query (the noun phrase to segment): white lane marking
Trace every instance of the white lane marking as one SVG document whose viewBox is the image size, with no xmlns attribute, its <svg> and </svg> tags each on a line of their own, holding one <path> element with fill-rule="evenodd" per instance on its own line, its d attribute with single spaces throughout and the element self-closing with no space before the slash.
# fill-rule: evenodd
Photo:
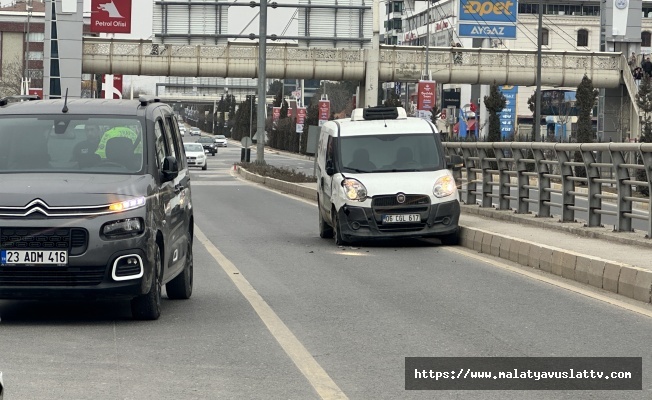
<svg viewBox="0 0 652 400">
<path fill-rule="evenodd" d="M 238 289 L 251 305 L 271 333 L 316 391 L 322 399 L 349 399 L 347 397 L 292 332 L 240 272 L 235 265 L 220 252 L 199 228 L 195 226 L 195 234 L 197 238 L 222 268 Z"/>
</svg>

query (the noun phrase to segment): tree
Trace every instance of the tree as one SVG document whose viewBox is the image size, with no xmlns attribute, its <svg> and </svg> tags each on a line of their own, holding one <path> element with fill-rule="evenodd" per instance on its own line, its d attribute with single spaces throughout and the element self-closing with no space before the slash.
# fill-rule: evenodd
<svg viewBox="0 0 652 400">
<path fill-rule="evenodd" d="M 642 126 L 642 130 L 639 142 L 652 143 L 652 79 L 645 73 L 639 87 L 639 89 L 636 95 L 636 104 L 643 113 Z M 637 180 L 649 182 L 645 170 L 637 170 Z M 638 191 L 642 194 L 649 196 L 649 187 L 639 186 Z M 638 163 L 642 165 L 642 161 L 639 156 Z"/>
<path fill-rule="evenodd" d="M 387 107 L 402 107 L 403 105 L 400 99 L 400 97 L 394 90 L 390 90 L 389 93 L 389 97 L 384 101 L 383 105 Z"/>
<path fill-rule="evenodd" d="M 326 93 L 330 102 L 331 111 L 336 114 L 340 114 L 344 110 L 348 115 L 353 108 L 352 97 L 359 83 L 350 81 L 337 82 L 323 81 L 321 87 L 317 90 L 312 98 L 312 102 L 317 103 L 321 98 L 323 93 Z"/>
<path fill-rule="evenodd" d="M 577 143 L 592 143 L 594 134 L 592 126 L 592 112 L 595 105 L 598 94 L 598 90 L 593 88 L 592 80 L 585 75 L 577 88 L 576 97 L 576 106 L 578 110 L 577 135 Z"/>
<path fill-rule="evenodd" d="M 506 107 L 506 97 L 498 90 L 498 86 L 495 82 L 490 87 L 490 91 L 489 95 L 484 97 L 484 103 L 489 115 L 489 132 L 487 140 L 490 142 L 497 142 L 501 140 L 501 130 L 499 113 Z"/>
<path fill-rule="evenodd" d="M 23 76 L 23 66 L 20 60 L 17 58 L 12 61 L 2 64 L 2 77 L 0 80 L 0 97 L 19 95 L 21 94 L 21 88 Z"/>
<path fill-rule="evenodd" d="M 576 106 L 578 110 L 577 135 L 577 143 L 592 143 L 594 135 L 592 125 L 592 112 L 596 102 L 598 91 L 593 86 L 591 79 L 585 75 L 577 88 L 576 97 Z M 586 177 L 586 170 L 582 165 L 575 167 L 575 175 L 579 177 Z M 574 161 L 579 162 L 583 161 L 580 152 L 575 152 Z"/>
<path fill-rule="evenodd" d="M 267 92 L 268 95 L 275 95 L 281 96 L 283 91 L 283 81 L 281 80 L 274 80 L 270 85 Z M 277 106 L 279 105 L 274 105 Z"/>
<path fill-rule="evenodd" d="M 531 141 L 534 142 L 536 138 L 536 123 L 540 123 L 540 121 L 534 121 L 535 117 L 537 105 L 536 100 L 536 90 L 530 97 L 527 101 L 528 107 L 528 109 L 532 112 L 533 116 L 533 121 L 531 131 Z"/>
</svg>

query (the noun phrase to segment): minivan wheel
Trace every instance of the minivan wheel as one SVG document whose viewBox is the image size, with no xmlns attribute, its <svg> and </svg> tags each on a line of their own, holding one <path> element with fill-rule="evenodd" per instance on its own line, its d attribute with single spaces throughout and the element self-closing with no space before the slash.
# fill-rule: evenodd
<svg viewBox="0 0 652 400">
<path fill-rule="evenodd" d="M 344 238 L 341 232 L 341 225 L 336 211 L 333 211 L 333 236 L 335 240 L 336 245 L 341 246 L 347 245 L 348 243 Z"/>
<path fill-rule="evenodd" d="M 333 236 L 333 228 L 325 221 L 323 217 L 320 209 L 318 210 L 319 218 L 319 232 L 320 238 L 332 238 Z"/>
<path fill-rule="evenodd" d="M 193 258 L 192 241 L 189 239 L 186 255 L 185 265 L 183 271 L 172 280 L 166 284 L 166 292 L 169 299 L 188 299 L 191 297 L 193 285 Z"/>
<path fill-rule="evenodd" d="M 152 284 L 148 293 L 137 297 L 131 300 L 131 305 L 132 315 L 134 319 L 143 320 L 155 320 L 159 318 L 161 313 L 161 299 L 162 285 L 161 281 L 162 261 L 160 249 L 157 244 L 155 251 L 155 262 L 153 274 Z"/>
</svg>

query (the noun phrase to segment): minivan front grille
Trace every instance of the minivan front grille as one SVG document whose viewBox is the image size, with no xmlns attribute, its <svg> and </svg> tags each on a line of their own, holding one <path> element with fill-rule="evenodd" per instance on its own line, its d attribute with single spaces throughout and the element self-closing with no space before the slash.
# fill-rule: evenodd
<svg viewBox="0 0 652 400">
<path fill-rule="evenodd" d="M 78 228 L 28 228 L 2 227 L 0 230 L 0 249 L 5 250 L 32 250 L 39 249 L 68 250 L 71 256 L 83 254 L 86 250 L 88 245 L 88 235 L 86 230 Z"/>
</svg>

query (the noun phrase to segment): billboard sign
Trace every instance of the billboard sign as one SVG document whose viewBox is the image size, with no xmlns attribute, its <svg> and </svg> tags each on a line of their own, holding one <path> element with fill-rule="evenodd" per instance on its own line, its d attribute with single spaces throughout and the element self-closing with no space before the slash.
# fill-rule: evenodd
<svg viewBox="0 0 652 400">
<path fill-rule="evenodd" d="M 319 115 L 318 119 L 320 128 L 324 123 L 329 120 L 330 116 L 330 101 L 328 100 L 320 100 L 318 104 L 318 111 Z"/>
<path fill-rule="evenodd" d="M 518 15 L 518 0 L 460 0 L 458 32 L 460 37 L 484 38 L 497 39 L 516 39 L 516 26 Z"/>
<path fill-rule="evenodd" d="M 91 0 L 91 18 L 90 31 L 94 33 L 131 33 L 131 26 L 132 0 Z"/>
<path fill-rule="evenodd" d="M 123 83 L 123 75 L 104 75 L 102 85 L 101 98 L 110 99 L 122 99 Z"/>
<path fill-rule="evenodd" d="M 305 122 L 306 116 L 306 108 L 304 107 L 299 107 L 297 108 L 296 127 L 296 133 L 302 133 Z"/>
<path fill-rule="evenodd" d="M 506 107 L 501 111 L 499 117 L 500 121 L 501 139 L 509 139 L 511 135 L 515 133 L 516 122 L 517 118 L 517 111 L 516 106 L 518 90 L 518 86 L 510 86 L 507 85 L 503 86 L 499 86 L 499 91 L 502 93 L 506 100 Z"/>
<path fill-rule="evenodd" d="M 418 84 L 417 96 L 418 94 L 417 103 L 417 110 L 425 111 L 430 112 L 432 108 L 436 105 L 436 81 L 420 81 Z"/>
</svg>

